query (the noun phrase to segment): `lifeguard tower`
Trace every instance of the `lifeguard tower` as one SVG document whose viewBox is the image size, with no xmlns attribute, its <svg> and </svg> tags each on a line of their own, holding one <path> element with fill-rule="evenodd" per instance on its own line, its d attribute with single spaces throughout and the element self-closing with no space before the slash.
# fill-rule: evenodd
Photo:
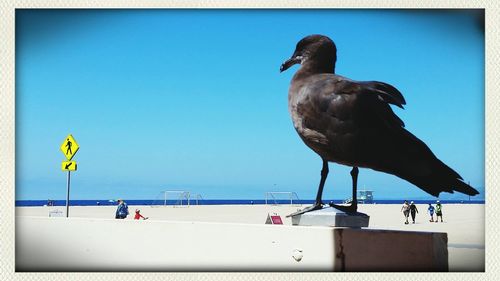
<svg viewBox="0 0 500 281">
<path fill-rule="evenodd" d="M 358 193 L 358 203 L 363 204 L 369 204 L 373 203 L 373 191 L 371 190 L 359 190 Z"/>
<path fill-rule="evenodd" d="M 358 190 L 358 193 L 357 198 L 358 204 L 372 204 L 374 199 L 373 198 L 373 190 Z M 349 204 L 352 202 L 352 198 L 351 198 L 344 200 L 344 204 Z"/>
</svg>

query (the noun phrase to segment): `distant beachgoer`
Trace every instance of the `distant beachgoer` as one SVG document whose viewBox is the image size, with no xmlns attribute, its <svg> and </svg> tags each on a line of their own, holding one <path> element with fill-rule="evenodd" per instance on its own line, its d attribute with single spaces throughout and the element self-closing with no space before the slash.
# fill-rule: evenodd
<svg viewBox="0 0 500 281">
<path fill-rule="evenodd" d="M 410 206 L 410 211 L 413 223 L 414 225 L 415 223 L 416 212 L 417 214 L 418 212 L 418 210 L 415 204 L 414 205 L 414 201 L 411 201 Z"/>
<path fill-rule="evenodd" d="M 134 218 L 135 220 L 139 220 L 141 218 L 145 220 L 149 219 L 147 218 L 149 217 L 145 217 L 140 214 L 140 210 L 138 209 L 135 210 L 135 214 Z"/>
<path fill-rule="evenodd" d="M 436 224 L 438 221 L 439 216 L 441 218 L 441 222 L 443 222 L 442 211 L 442 206 L 439 200 L 436 203 Z"/>
<path fill-rule="evenodd" d="M 129 213 L 128 209 L 128 205 L 121 199 L 119 199 L 117 200 L 118 206 L 116 212 L 115 218 L 118 219 L 125 219 Z"/>
<path fill-rule="evenodd" d="M 434 214 L 435 208 L 429 203 L 428 211 L 430 215 L 430 222 L 434 222 Z"/>
<path fill-rule="evenodd" d="M 405 200 L 401 210 L 403 213 L 405 217 L 405 224 L 409 224 L 408 219 L 410 211 L 410 205 L 407 203 L 409 202 Z"/>
</svg>

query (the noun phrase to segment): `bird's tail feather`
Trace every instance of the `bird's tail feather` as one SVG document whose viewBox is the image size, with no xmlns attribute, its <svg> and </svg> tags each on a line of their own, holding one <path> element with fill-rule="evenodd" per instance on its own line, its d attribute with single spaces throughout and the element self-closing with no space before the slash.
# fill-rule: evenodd
<svg viewBox="0 0 500 281">
<path fill-rule="evenodd" d="M 394 146 L 398 152 L 398 157 L 403 157 L 406 161 L 401 161 L 397 162 L 406 164 L 395 167 L 395 174 L 419 187 L 428 193 L 437 197 L 442 192 L 454 193 L 456 191 L 472 196 L 480 193 L 476 189 L 464 182 L 462 177 L 455 171 L 437 158 L 425 144 L 408 131 L 402 129 L 403 134 L 396 137 L 397 141 Z"/>
<path fill-rule="evenodd" d="M 456 179 L 454 186 L 454 190 L 465 194 L 473 196 L 479 194 L 479 192 L 475 189 L 461 180 L 460 179 Z"/>
<path fill-rule="evenodd" d="M 436 161 L 434 164 L 434 168 L 432 173 L 428 176 L 416 177 L 407 178 L 407 180 L 421 188 L 425 191 L 434 196 L 438 197 L 441 192 L 446 192 L 451 193 L 458 192 L 473 196 L 479 194 L 477 190 L 463 181 L 462 177 L 456 172 L 438 159 L 436 157 Z"/>
</svg>

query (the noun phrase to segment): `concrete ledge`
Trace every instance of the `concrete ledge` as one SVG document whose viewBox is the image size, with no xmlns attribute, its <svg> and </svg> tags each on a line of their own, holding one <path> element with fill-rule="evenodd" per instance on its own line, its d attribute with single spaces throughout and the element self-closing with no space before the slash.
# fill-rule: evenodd
<svg viewBox="0 0 500 281">
<path fill-rule="evenodd" d="M 218 223 L 119 220 L 71 218 L 16 217 L 16 271 L 326 271 L 446 271 L 448 267 L 447 236 L 443 233 L 409 232 L 325 227 Z"/>
<path fill-rule="evenodd" d="M 298 227 L 279 225 L 269 225 L 193 222 L 115 220 L 111 219 L 51 218 L 16 217 L 16 271 L 333 271 L 334 258 L 333 251 L 334 247 L 333 228 Z"/>
</svg>

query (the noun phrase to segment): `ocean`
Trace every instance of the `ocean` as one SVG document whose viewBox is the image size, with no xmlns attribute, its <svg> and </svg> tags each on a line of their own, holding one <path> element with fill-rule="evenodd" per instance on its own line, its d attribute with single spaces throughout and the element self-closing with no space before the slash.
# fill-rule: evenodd
<svg viewBox="0 0 500 281">
<path fill-rule="evenodd" d="M 266 204 L 266 200 L 234 199 L 191 199 L 189 203 L 191 205 L 235 205 Z M 132 199 L 128 200 L 125 197 L 124 200 L 129 206 L 138 205 L 165 205 L 186 205 L 188 204 L 187 200 L 167 200 L 166 202 L 163 200 L 136 200 Z M 112 200 L 104 199 L 102 200 L 70 200 L 69 206 L 105 206 L 116 205 L 117 203 Z M 48 200 L 15 200 L 15 207 L 43 206 L 48 205 Z M 486 200 L 439 200 L 443 204 L 484 204 Z M 373 203 L 365 203 L 368 204 L 402 204 L 404 200 L 374 200 Z M 291 204 L 290 200 L 268 200 L 267 204 Z M 417 204 L 435 204 L 437 200 L 430 199 L 428 200 L 412 200 Z M 305 205 L 314 203 L 314 200 L 293 200 L 292 204 L 305 204 Z M 53 206 L 66 206 L 66 200 L 51 200 Z M 342 200 L 324 200 L 325 203 L 334 201 L 333 203 L 338 204 L 342 203 Z"/>
</svg>

